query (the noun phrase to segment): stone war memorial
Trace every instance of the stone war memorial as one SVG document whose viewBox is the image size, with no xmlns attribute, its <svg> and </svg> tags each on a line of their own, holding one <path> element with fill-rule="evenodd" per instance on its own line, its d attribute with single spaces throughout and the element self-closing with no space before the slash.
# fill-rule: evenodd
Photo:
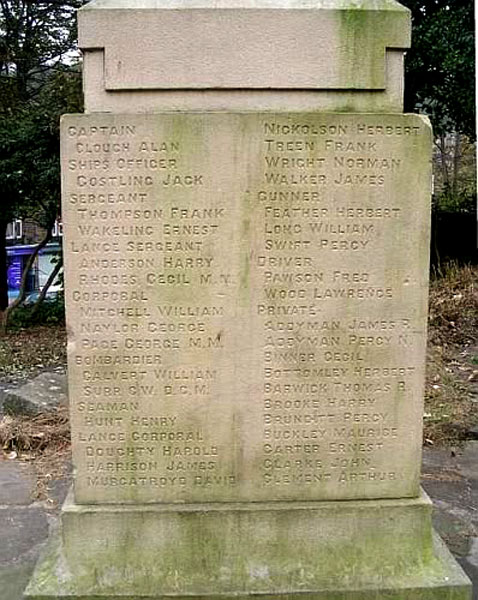
<svg viewBox="0 0 478 600">
<path fill-rule="evenodd" d="M 74 483 L 62 510 L 60 528 L 52 535 L 25 594 L 35 600 L 245 599 L 286 600 L 463 600 L 471 598 L 470 583 L 431 527 L 431 502 L 419 487 L 426 334 L 432 132 L 425 117 L 403 113 L 403 59 L 410 42 L 410 12 L 392 0 L 94 0 L 79 11 L 79 42 L 84 55 L 85 114 L 64 116 L 62 126 L 63 219 Z"/>
</svg>

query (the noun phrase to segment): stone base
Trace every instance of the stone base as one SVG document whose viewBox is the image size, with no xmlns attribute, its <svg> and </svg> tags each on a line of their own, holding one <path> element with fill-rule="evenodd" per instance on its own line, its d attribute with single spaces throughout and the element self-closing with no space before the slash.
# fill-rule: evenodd
<svg viewBox="0 0 478 600">
<path fill-rule="evenodd" d="M 208 598 L 219 596 L 241 600 L 259 595 L 265 600 L 286 595 L 287 599 L 356 600 L 470 600 L 471 583 L 440 540 L 432 536 L 430 500 L 424 495 L 416 499 L 298 503 L 277 503 L 115 506 L 75 505 L 69 497 L 63 508 L 60 531 L 52 537 L 27 589 L 25 597 L 37 600 L 48 600 L 69 598 L 77 600 L 128 600 L 201 597 Z"/>
</svg>

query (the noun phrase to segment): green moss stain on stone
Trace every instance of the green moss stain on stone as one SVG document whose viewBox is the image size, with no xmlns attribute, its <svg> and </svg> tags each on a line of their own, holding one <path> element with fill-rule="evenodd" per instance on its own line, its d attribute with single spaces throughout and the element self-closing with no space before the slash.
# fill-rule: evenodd
<svg viewBox="0 0 478 600">
<path fill-rule="evenodd" d="M 251 238 L 253 234 L 253 227 L 254 213 L 251 190 L 237 191 L 242 195 L 241 210 L 240 237 L 239 242 L 244 249 L 241 253 L 240 278 L 240 284 L 239 289 L 240 297 L 243 302 L 248 303 L 250 296 L 250 276 L 251 268 L 250 261 L 251 259 L 250 254 L 247 250 L 251 245 Z"/>
<path fill-rule="evenodd" d="M 321 540 L 322 525 L 312 513 L 305 513 L 311 519 L 307 529 L 317 531 L 317 546 L 313 550 L 310 545 L 311 537 L 303 528 L 307 520 L 296 523 L 293 510 L 268 511 L 260 516 L 253 510 L 231 511 L 227 517 L 216 519 L 206 507 L 193 513 L 179 512 L 173 522 L 161 519 L 161 525 L 152 526 L 159 516 L 146 511 L 142 520 L 137 517 L 128 526 L 134 526 L 135 533 L 129 546 L 123 546 L 124 515 L 119 514 L 104 523 L 107 530 L 120 531 L 120 535 L 100 552 L 87 553 L 83 544 L 66 555 L 57 534 L 51 539 L 27 589 L 26 598 L 38 600 L 101 600 L 121 598 L 158 600 L 168 596 L 181 600 L 191 596 L 208 597 L 223 595 L 224 599 L 247 600 L 253 593 L 286 594 L 289 600 L 313 598 L 325 600 L 470 600 L 470 588 L 463 574 L 439 539 L 435 540 L 433 559 L 408 560 L 407 550 L 414 552 L 411 541 L 398 528 L 389 539 L 371 527 L 366 530 L 351 527 L 347 532 L 339 524 L 354 518 L 348 508 L 337 502 L 335 510 L 331 509 L 330 517 L 337 520 L 337 535 Z M 377 523 L 391 519 L 388 511 L 383 507 L 373 513 Z M 401 547 L 400 556 L 394 561 L 390 554 L 397 547 Z M 358 535 L 362 543 L 354 543 Z"/>
<path fill-rule="evenodd" d="M 364 3 L 359 1 L 351 4 L 339 13 L 339 59 L 341 84 L 350 89 L 359 89 L 364 87 L 364 81 L 372 89 L 383 89 L 385 81 L 385 50 L 390 29 L 393 24 L 389 12 L 370 11 Z"/>
</svg>

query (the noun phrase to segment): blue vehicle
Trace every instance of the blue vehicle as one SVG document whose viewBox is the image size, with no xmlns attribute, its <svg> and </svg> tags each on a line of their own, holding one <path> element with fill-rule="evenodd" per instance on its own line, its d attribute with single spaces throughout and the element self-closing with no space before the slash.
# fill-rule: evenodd
<svg viewBox="0 0 478 600">
<path fill-rule="evenodd" d="M 59 242 L 52 242 L 41 250 L 28 274 L 26 291 L 27 295 L 26 303 L 33 303 L 37 299 L 42 288 L 54 267 L 53 259 L 59 255 L 61 248 Z M 7 271 L 8 293 L 9 302 L 13 301 L 18 296 L 20 288 L 23 271 L 27 262 L 36 245 L 14 245 L 7 248 Z M 61 287 L 58 282 L 54 282 L 47 294 L 47 298 L 51 298 L 55 297 Z"/>
</svg>

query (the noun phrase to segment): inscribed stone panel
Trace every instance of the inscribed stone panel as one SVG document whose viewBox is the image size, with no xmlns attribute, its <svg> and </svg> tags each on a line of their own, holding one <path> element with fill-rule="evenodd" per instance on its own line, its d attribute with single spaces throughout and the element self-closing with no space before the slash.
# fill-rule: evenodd
<svg viewBox="0 0 478 600">
<path fill-rule="evenodd" d="M 97 114 L 66 116 L 62 124 L 63 197 L 70 388 L 76 501 L 90 503 L 116 503 L 299 500 L 400 497 L 418 494 L 426 321 L 430 178 L 430 129 L 425 121 L 414 115 L 222 113 L 138 115 Z"/>
</svg>

